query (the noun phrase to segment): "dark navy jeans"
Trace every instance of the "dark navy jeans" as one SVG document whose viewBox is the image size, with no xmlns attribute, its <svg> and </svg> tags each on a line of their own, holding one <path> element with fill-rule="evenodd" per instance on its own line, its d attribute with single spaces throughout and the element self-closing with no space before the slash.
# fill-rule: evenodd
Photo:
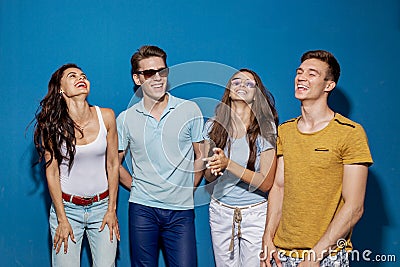
<svg viewBox="0 0 400 267">
<path fill-rule="evenodd" d="M 194 222 L 194 210 L 170 210 L 150 207 L 130 202 L 129 205 L 129 228 L 131 256 L 131 266 L 158 267 L 159 250 L 161 247 L 166 262 L 166 266 L 171 267 L 177 266 L 182 267 L 186 266 L 191 267 L 197 266 L 196 246 Z"/>
</svg>

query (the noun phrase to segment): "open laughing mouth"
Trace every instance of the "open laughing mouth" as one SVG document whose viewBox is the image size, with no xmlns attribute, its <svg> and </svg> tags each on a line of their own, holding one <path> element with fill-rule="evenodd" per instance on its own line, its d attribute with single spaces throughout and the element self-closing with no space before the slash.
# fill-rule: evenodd
<svg viewBox="0 0 400 267">
<path fill-rule="evenodd" d="M 238 95 L 239 95 L 243 96 L 247 94 L 247 91 L 240 89 L 238 90 L 237 90 L 234 92 Z"/>
<path fill-rule="evenodd" d="M 162 89 L 163 87 L 163 83 L 158 83 L 156 84 L 152 84 L 151 87 L 155 89 Z"/>
<path fill-rule="evenodd" d="M 75 84 L 75 87 L 80 88 L 87 88 L 87 86 L 85 82 L 79 82 Z"/>
<path fill-rule="evenodd" d="M 310 88 L 304 85 L 299 84 L 298 86 L 297 84 L 297 90 L 300 91 L 305 91 L 309 89 Z"/>
</svg>

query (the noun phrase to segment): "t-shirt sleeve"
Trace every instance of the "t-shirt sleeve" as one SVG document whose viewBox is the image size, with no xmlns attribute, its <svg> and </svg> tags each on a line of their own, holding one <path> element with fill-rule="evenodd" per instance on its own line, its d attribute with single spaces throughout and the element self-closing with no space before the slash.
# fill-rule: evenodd
<svg viewBox="0 0 400 267">
<path fill-rule="evenodd" d="M 191 132 L 191 139 L 193 143 L 198 142 L 200 142 L 204 140 L 203 135 L 203 131 L 204 121 L 203 116 L 200 109 L 197 105 L 198 104 L 193 103 L 193 115 L 191 123 L 192 123 Z"/>
<path fill-rule="evenodd" d="M 273 149 L 274 147 L 269 141 L 264 138 L 263 138 L 259 136 L 258 139 L 257 145 L 258 147 L 259 153 L 263 152 L 267 150 Z"/>
<path fill-rule="evenodd" d="M 349 132 L 349 133 L 346 137 L 346 139 L 342 148 L 342 156 L 343 164 L 347 165 L 350 164 L 358 164 L 365 163 L 372 166 L 373 162 L 372 157 L 370 151 L 366 134 L 362 126 L 360 125 L 356 125 L 353 130 Z"/>
<path fill-rule="evenodd" d="M 283 156 L 282 141 L 282 137 L 281 139 L 280 135 L 282 131 L 282 127 L 280 125 L 278 129 L 277 145 L 277 156 L 280 157 L 278 156 Z"/>
<path fill-rule="evenodd" d="M 205 123 L 204 127 L 202 137 L 203 135 L 204 140 L 210 140 L 210 138 L 209 134 L 212 128 L 213 123 L 211 118 Z"/>
<path fill-rule="evenodd" d="M 116 121 L 117 125 L 118 137 L 118 150 L 123 151 L 126 149 L 129 143 L 127 130 L 126 129 L 125 120 L 126 116 L 126 112 L 122 112 L 117 118 Z"/>
</svg>

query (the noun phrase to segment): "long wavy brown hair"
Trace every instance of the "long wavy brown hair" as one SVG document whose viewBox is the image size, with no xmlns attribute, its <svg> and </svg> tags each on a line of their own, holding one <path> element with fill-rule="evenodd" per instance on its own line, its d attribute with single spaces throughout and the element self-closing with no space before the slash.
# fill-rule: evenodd
<svg viewBox="0 0 400 267">
<path fill-rule="evenodd" d="M 231 145 L 229 137 L 235 130 L 231 122 L 232 113 L 231 104 L 232 102 L 230 96 L 231 79 L 238 73 L 246 72 L 252 74 L 256 82 L 256 89 L 255 99 L 253 102 L 251 110 L 250 123 L 247 129 L 247 136 L 250 152 L 247 164 L 247 169 L 254 171 L 257 152 L 257 139 L 259 135 L 264 138 L 275 147 L 276 143 L 276 129 L 279 122 L 277 112 L 275 108 L 275 103 L 273 95 L 269 92 L 262 82 L 258 74 L 249 69 L 243 68 L 236 72 L 230 79 L 225 87 L 225 91 L 220 104 L 217 105 L 211 128 L 209 135 L 210 139 L 215 143 L 216 147 L 223 148 L 228 148 L 228 155 L 230 152 L 230 147 Z"/>
<path fill-rule="evenodd" d="M 45 162 L 46 169 L 54 159 L 56 159 L 59 167 L 63 159 L 68 160 L 69 170 L 71 169 L 74 160 L 76 139 L 75 134 L 75 129 L 77 129 L 83 137 L 83 133 L 81 130 L 69 116 L 67 104 L 60 91 L 60 83 L 65 70 L 69 68 L 82 69 L 75 64 L 70 63 L 62 66 L 53 73 L 49 82 L 47 95 L 42 99 L 35 115 L 36 120 L 34 134 L 34 143 L 39 156 L 39 162 L 43 161 L 45 151 L 49 151 L 51 158 Z M 61 151 L 61 146 L 65 146 L 66 154 L 64 155 Z"/>
</svg>

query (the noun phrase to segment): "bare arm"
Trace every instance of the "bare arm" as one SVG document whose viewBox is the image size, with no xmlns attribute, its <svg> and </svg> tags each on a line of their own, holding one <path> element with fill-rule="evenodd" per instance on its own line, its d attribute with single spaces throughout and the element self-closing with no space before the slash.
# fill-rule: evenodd
<svg viewBox="0 0 400 267">
<path fill-rule="evenodd" d="M 114 240 L 113 239 L 113 233 L 115 234 L 118 240 L 120 240 L 120 236 L 118 222 L 116 214 L 117 203 L 118 187 L 119 168 L 118 151 L 118 137 L 116 128 L 116 124 L 114 112 L 110 109 L 106 109 L 102 108 L 102 113 L 107 130 L 107 146 L 106 163 L 108 183 L 109 196 L 108 209 L 104 217 L 100 230 L 101 232 L 107 223 L 110 231 L 110 241 Z"/>
<path fill-rule="evenodd" d="M 202 153 L 204 150 L 204 142 L 198 142 L 194 143 L 191 144 L 193 144 L 194 152 L 194 187 L 197 187 L 201 181 L 204 171 L 204 163 L 202 159 L 203 158 Z"/>
<path fill-rule="evenodd" d="M 329 250 L 337 247 L 337 241 L 342 238 L 345 238 L 362 216 L 364 209 L 364 202 L 366 187 L 368 172 L 368 167 L 365 165 L 353 164 L 355 165 L 344 165 L 343 183 L 342 190 L 342 196 L 344 200 L 344 204 L 335 216 L 329 225 L 325 233 L 315 246 L 313 248 L 316 254 L 319 259 L 311 263 L 318 267 L 322 255 L 325 256 Z M 309 266 L 310 262 L 307 260 L 299 266 Z"/>
<path fill-rule="evenodd" d="M 119 151 L 118 155 L 119 159 L 119 180 L 120 182 L 126 189 L 131 190 L 132 181 L 132 177 L 129 172 L 122 164 L 125 154 L 125 152 L 123 151 Z"/>
<path fill-rule="evenodd" d="M 258 172 L 252 171 L 246 168 L 226 157 L 222 149 L 220 148 L 213 148 L 214 156 L 204 159 L 208 162 L 206 167 L 214 171 L 214 173 L 218 173 L 222 171 L 227 170 L 233 174 L 238 177 L 243 181 L 259 189 L 264 192 L 267 192 L 272 186 L 274 179 L 275 172 L 276 166 L 276 158 L 274 149 L 267 150 L 262 152 L 260 156 L 260 171 Z"/>
<path fill-rule="evenodd" d="M 73 242 L 75 242 L 74 234 L 71 226 L 66 215 L 62 198 L 62 194 L 60 181 L 59 170 L 57 160 L 53 158 L 52 162 L 46 169 L 46 176 L 48 187 L 53 204 L 57 215 L 58 225 L 56 229 L 54 238 L 53 242 L 53 246 L 57 253 L 59 252 L 63 243 L 64 243 L 64 253 L 67 253 L 68 247 L 68 238 L 70 237 Z M 51 155 L 47 150 L 45 153 L 45 160 L 46 162 L 50 159 Z"/>
<path fill-rule="evenodd" d="M 278 264 L 280 264 L 276 251 L 276 247 L 273 243 L 273 239 L 278 228 L 282 213 L 282 206 L 284 194 L 284 163 L 283 156 L 279 156 L 277 161 L 277 165 L 274 183 L 269 193 L 268 200 L 267 216 L 265 229 L 262 240 L 262 249 L 265 255 L 262 255 L 261 266 L 271 266 L 270 261 L 273 255 Z"/>
<path fill-rule="evenodd" d="M 215 175 L 212 173 L 211 172 L 211 168 L 205 168 L 204 172 L 204 176 L 208 182 L 212 182 L 217 179 L 217 175 Z M 209 155 L 211 147 L 209 139 L 204 141 L 203 150 L 203 154 L 205 157 Z M 206 162 L 210 159 L 208 158 L 204 158 L 202 159 L 203 163 L 205 160 Z"/>
</svg>

